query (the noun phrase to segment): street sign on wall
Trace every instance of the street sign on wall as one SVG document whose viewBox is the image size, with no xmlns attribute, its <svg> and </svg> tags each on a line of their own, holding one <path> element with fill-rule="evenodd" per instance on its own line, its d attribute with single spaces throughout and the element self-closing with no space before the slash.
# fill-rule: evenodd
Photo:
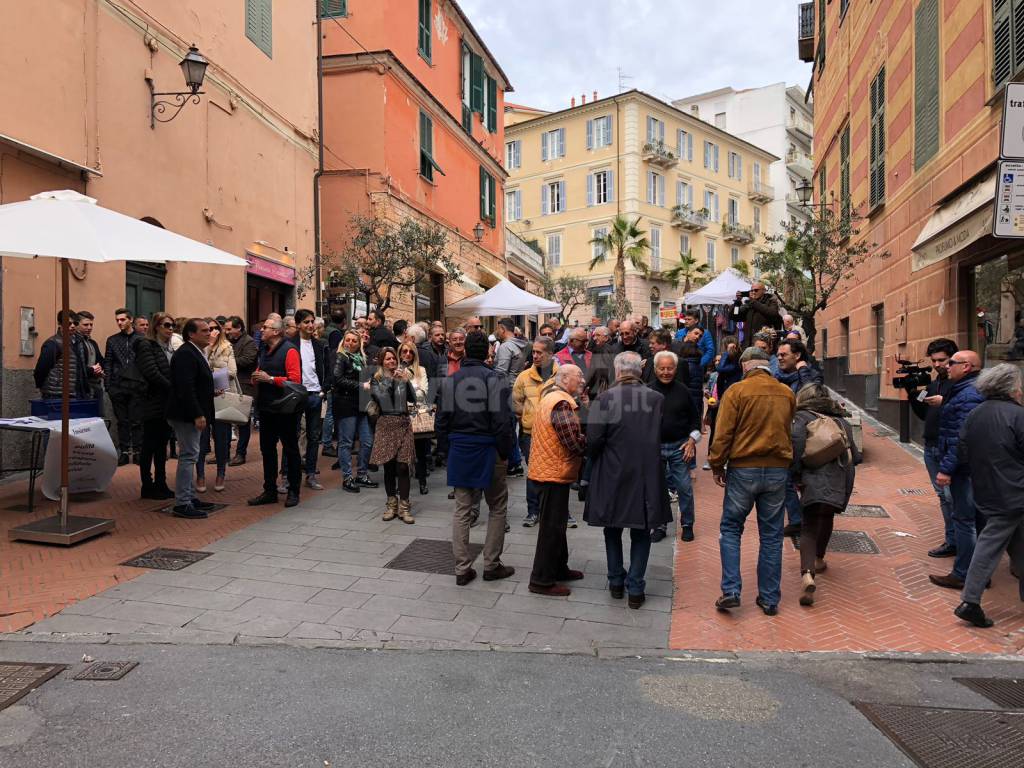
<svg viewBox="0 0 1024 768">
<path fill-rule="evenodd" d="M 1010 238 L 1024 238 L 1024 161 L 1010 160 L 1001 160 L 998 165 L 996 192 L 994 204 L 993 235 L 997 237 Z"/>
<path fill-rule="evenodd" d="M 1024 160 L 1024 83 L 1008 83 L 1005 87 L 1001 133 L 1000 155 L 1002 159 L 1019 159 Z"/>
</svg>

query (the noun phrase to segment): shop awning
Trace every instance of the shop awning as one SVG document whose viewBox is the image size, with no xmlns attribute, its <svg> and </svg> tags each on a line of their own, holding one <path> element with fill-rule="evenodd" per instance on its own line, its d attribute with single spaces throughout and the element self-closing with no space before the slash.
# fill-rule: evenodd
<svg viewBox="0 0 1024 768">
<path fill-rule="evenodd" d="M 931 216 L 912 246 L 912 270 L 916 271 L 949 257 L 985 236 L 991 234 L 992 216 L 991 205 L 995 195 L 996 171 L 993 171 L 937 209 Z"/>
</svg>

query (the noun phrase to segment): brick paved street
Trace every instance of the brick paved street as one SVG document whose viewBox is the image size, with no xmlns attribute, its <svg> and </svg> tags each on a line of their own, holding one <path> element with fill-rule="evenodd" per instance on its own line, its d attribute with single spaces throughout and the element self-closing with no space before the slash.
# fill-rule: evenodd
<svg viewBox="0 0 1024 768">
<path fill-rule="evenodd" d="M 840 517 L 836 529 L 867 531 L 882 554 L 830 554 L 813 609 L 798 607 L 798 555 L 790 542 L 785 543 L 783 601 L 779 616 L 769 620 L 755 606 L 756 526 L 750 525 L 744 539 L 744 607 L 730 616 L 716 613 L 712 604 L 719 591 L 717 524 L 722 495 L 707 472 L 697 473 L 698 539 L 687 546 L 667 540 L 654 546 L 649 573 L 648 602 L 641 611 L 631 611 L 607 594 L 601 533 L 583 526 L 569 532 L 571 564 L 588 574 L 568 599 L 539 598 L 526 591 L 536 533 L 519 525 L 525 507 L 524 480 L 511 480 L 511 528 L 503 560 L 519 569 L 512 580 L 455 587 L 453 577 L 383 568 L 412 538 L 449 539 L 452 503 L 446 499 L 442 472 L 433 474 L 429 496 L 412 495 L 418 523 L 382 522 L 383 490 L 344 495 L 323 460 L 328 491 L 305 491 L 298 508 L 243 506 L 259 485 L 258 457 L 231 473 L 224 499 L 231 505 L 204 522 L 181 521 L 157 512 L 158 503 L 137 501 L 135 468 L 121 468 L 108 497 L 76 506 L 81 512 L 116 516 L 116 533 L 69 549 L 0 541 L 5 627 L 43 639 L 49 633 L 129 636 L 134 638 L 219 643 L 246 641 L 492 647 L 592 652 L 617 648 L 822 651 L 937 651 L 981 653 L 1018 653 L 1024 645 L 1024 614 L 1016 597 L 1016 584 L 1003 564 L 985 601 L 998 626 L 989 633 L 965 627 L 950 614 L 958 594 L 931 586 L 926 575 L 947 571 L 951 561 L 931 561 L 924 553 L 939 540 L 938 512 L 923 467 L 903 449 L 865 429 L 868 460 L 860 469 L 854 503 L 883 505 L 890 518 Z M 117 564 L 157 545 L 213 551 L 212 556 L 179 572 L 141 570 Z M 23 500 L 15 483 L 0 500 L 0 509 Z M 4 526 L 29 518 L 23 512 L 3 511 Z M 901 495 L 898 488 L 926 489 L 924 495 Z M 473 541 L 483 541 L 484 526 L 474 529 Z"/>
</svg>

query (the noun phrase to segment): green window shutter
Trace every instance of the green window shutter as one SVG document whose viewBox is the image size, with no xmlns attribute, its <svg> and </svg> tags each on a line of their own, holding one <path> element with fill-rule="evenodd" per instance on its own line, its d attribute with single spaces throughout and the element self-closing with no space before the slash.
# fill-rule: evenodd
<svg viewBox="0 0 1024 768">
<path fill-rule="evenodd" d="M 432 51 L 431 18 L 432 4 L 431 0 L 419 0 L 418 46 L 419 52 L 428 62 L 431 60 Z"/>
<path fill-rule="evenodd" d="M 343 17 L 347 15 L 347 0 L 320 0 L 321 9 L 320 14 L 323 18 Z"/>
<path fill-rule="evenodd" d="M 915 142 L 914 165 L 916 171 L 936 154 L 939 144 L 940 104 L 939 51 L 939 27 L 938 0 L 922 0 L 915 13 L 914 51 L 915 61 L 914 98 Z"/>
<path fill-rule="evenodd" d="M 817 64 L 820 70 L 824 69 L 826 48 L 826 0 L 819 0 L 818 5 L 818 19 L 819 23 L 817 53 Z"/>
<path fill-rule="evenodd" d="M 487 176 L 488 181 L 489 203 L 488 218 L 493 228 L 496 223 L 496 181 L 494 177 L 489 174 Z"/>
<path fill-rule="evenodd" d="M 245 9 L 245 31 L 246 37 L 254 43 L 259 45 L 260 16 L 260 0 L 246 0 Z"/>
<path fill-rule="evenodd" d="M 485 76 L 482 57 L 476 54 L 471 52 L 470 57 L 470 93 L 471 97 L 470 104 L 471 111 L 483 114 L 484 100 Z"/>
<path fill-rule="evenodd" d="M 840 190 L 841 222 L 845 232 L 848 232 L 851 216 L 850 168 L 850 127 L 848 123 L 841 134 L 840 145 Z"/>
<path fill-rule="evenodd" d="M 488 209 L 489 207 L 487 198 L 488 190 L 487 177 L 488 175 L 481 165 L 479 172 L 480 200 L 479 213 L 480 211 L 480 219 L 484 220 L 488 218 Z"/>
<path fill-rule="evenodd" d="M 272 0 L 246 0 L 245 11 L 245 35 L 249 39 L 269 57 L 272 56 Z"/>
<path fill-rule="evenodd" d="M 487 109 L 486 122 L 488 131 L 493 133 L 497 131 L 497 84 L 496 79 L 489 77 L 486 78 L 487 84 Z"/>
<path fill-rule="evenodd" d="M 886 180 L 885 175 L 885 155 L 886 147 L 885 124 L 885 70 L 883 66 L 871 83 L 870 90 L 870 153 L 869 176 L 870 187 L 869 202 L 869 208 L 872 209 L 884 201 Z"/>
<path fill-rule="evenodd" d="M 421 111 L 420 114 L 420 174 L 429 180 L 433 181 L 433 169 L 434 171 L 432 140 L 432 120 L 427 114 Z"/>
<path fill-rule="evenodd" d="M 1013 73 L 1013 39 L 1011 19 L 1012 4 L 1010 0 L 993 0 L 993 80 L 997 87 L 1005 83 Z"/>
</svg>

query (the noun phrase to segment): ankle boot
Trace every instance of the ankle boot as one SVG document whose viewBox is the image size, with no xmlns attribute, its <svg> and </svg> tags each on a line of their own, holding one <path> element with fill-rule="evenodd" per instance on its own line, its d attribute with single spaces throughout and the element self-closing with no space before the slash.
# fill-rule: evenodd
<svg viewBox="0 0 1024 768">
<path fill-rule="evenodd" d="M 814 579 L 814 575 L 812 571 L 802 571 L 802 583 L 803 591 L 799 599 L 799 603 L 804 606 L 809 606 L 814 604 L 814 593 L 816 589 L 816 585 Z"/>
<path fill-rule="evenodd" d="M 398 508 L 398 516 L 405 524 L 414 524 L 415 520 L 411 513 L 411 502 L 407 499 L 403 499 L 399 501 Z"/>
<path fill-rule="evenodd" d="M 388 496 L 387 501 L 386 510 L 383 517 L 384 522 L 392 520 L 396 517 L 398 512 L 399 498 L 396 496 Z"/>
</svg>

